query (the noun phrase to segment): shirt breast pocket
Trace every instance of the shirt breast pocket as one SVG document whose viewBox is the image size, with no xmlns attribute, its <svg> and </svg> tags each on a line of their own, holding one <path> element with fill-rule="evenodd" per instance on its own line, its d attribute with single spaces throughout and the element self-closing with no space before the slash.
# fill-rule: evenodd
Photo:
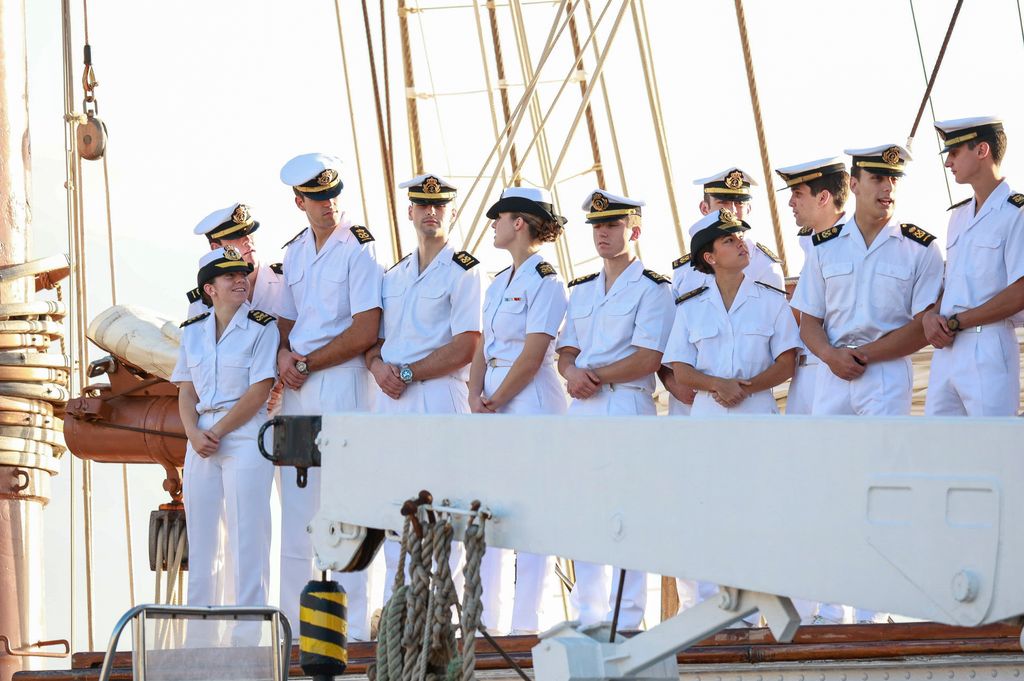
<svg viewBox="0 0 1024 681">
<path fill-rule="evenodd" d="M 350 303 L 348 273 L 342 262 L 338 262 L 326 263 L 327 267 L 323 275 L 323 290 L 318 292 L 318 305 L 334 311 L 341 317 L 350 316 Z"/>
<path fill-rule="evenodd" d="M 606 305 L 603 311 L 602 317 L 601 332 L 609 345 L 616 345 L 623 342 L 628 344 L 633 337 L 639 300 L 614 301 Z"/>
<path fill-rule="evenodd" d="M 252 363 L 252 356 L 247 354 L 225 354 L 220 357 L 220 376 L 218 376 L 218 392 L 221 397 L 236 398 L 240 397 L 250 387 L 249 374 Z"/>
<path fill-rule="evenodd" d="M 443 285 L 435 283 L 423 287 L 418 293 L 417 308 L 417 315 L 427 324 L 433 326 L 438 324 L 442 320 L 450 323 L 451 310 L 450 299 L 447 289 Z"/>
<path fill-rule="evenodd" d="M 498 306 L 493 319 L 493 328 L 496 337 L 500 339 L 513 339 L 524 341 L 526 329 L 527 305 L 525 300 L 502 300 Z"/>
<path fill-rule="evenodd" d="M 981 280 L 990 283 L 998 288 L 1006 286 L 1004 271 L 1005 267 L 1003 260 L 1004 239 L 1001 234 L 983 233 L 974 240 L 968 256 L 969 260 L 966 264 L 971 274 L 977 276 Z"/>
<path fill-rule="evenodd" d="M 912 269 L 908 264 L 883 262 L 875 268 L 877 289 L 880 296 L 877 301 L 883 306 L 901 309 L 909 306 L 912 289 Z"/>
<path fill-rule="evenodd" d="M 855 304 L 856 298 L 854 267 L 852 262 L 835 262 L 823 264 L 821 270 L 825 285 L 825 303 L 826 309 L 847 309 Z"/>
<path fill-rule="evenodd" d="M 398 333 L 399 329 L 403 303 L 402 297 L 407 290 L 404 283 L 392 282 L 385 278 L 382 287 L 383 314 L 385 338 L 388 338 Z"/>
<path fill-rule="evenodd" d="M 754 325 L 742 330 L 738 337 L 741 343 L 738 355 L 743 364 L 740 368 L 741 373 L 744 378 L 750 378 L 767 368 L 772 360 L 770 343 L 774 331 L 772 327 L 765 325 Z"/>
<path fill-rule="evenodd" d="M 570 305 L 568 313 L 570 322 L 573 324 L 573 328 L 577 339 L 577 344 L 581 350 L 591 345 L 591 331 L 593 323 L 593 309 L 592 305 Z"/>
<path fill-rule="evenodd" d="M 717 326 L 705 323 L 689 328 L 688 341 L 697 349 L 697 368 L 709 369 L 717 359 L 716 347 L 718 343 L 720 332 Z"/>
</svg>

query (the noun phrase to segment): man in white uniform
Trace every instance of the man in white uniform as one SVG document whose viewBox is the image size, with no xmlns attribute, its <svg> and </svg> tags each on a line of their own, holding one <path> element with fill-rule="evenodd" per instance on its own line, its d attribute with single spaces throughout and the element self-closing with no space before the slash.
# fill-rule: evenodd
<svg viewBox="0 0 1024 681">
<path fill-rule="evenodd" d="M 481 329 L 482 274 L 476 258 L 464 251 L 456 251 L 448 242 L 450 226 L 455 216 L 454 200 L 457 190 L 451 182 L 437 174 L 424 174 L 402 183 L 399 187 L 408 189 L 408 216 L 416 231 L 417 247 L 385 273 L 382 287 L 383 322 L 377 343 L 366 353 L 366 364 L 380 390 L 375 402 L 375 412 L 388 414 L 445 414 L 469 412 L 467 387 L 468 369 Z M 384 546 L 386 564 L 385 601 L 390 597 L 400 553 L 399 542 L 387 541 Z M 490 620 L 498 608 L 488 600 L 497 595 L 499 585 L 485 584 L 484 593 L 491 607 L 485 607 L 484 618 L 489 629 L 497 623 Z M 453 561 L 456 565 L 461 552 L 453 551 Z"/>
<path fill-rule="evenodd" d="M 285 386 L 281 413 L 289 415 L 307 415 L 370 410 L 373 383 L 362 356 L 376 342 L 381 318 L 381 284 L 383 269 L 376 259 L 373 237 L 365 227 L 352 225 L 339 209 L 338 198 L 343 186 L 338 158 L 316 153 L 296 157 L 283 166 L 280 180 L 293 189 L 296 207 L 306 215 L 309 225 L 286 245 L 283 291 L 278 306 L 281 348 L 278 354 L 278 372 Z M 292 623 L 298 622 L 299 593 L 313 576 L 312 543 L 305 529 L 319 506 L 319 468 L 308 469 L 308 486 L 299 489 L 293 476 L 282 475 L 281 589 L 280 607 Z M 336 575 L 348 594 L 348 641 L 369 639 L 366 571 Z"/>
<path fill-rule="evenodd" d="M 1024 307 L 1024 194 L 1013 192 L 999 170 L 1008 144 L 1001 120 L 993 116 L 937 122 L 936 127 L 945 144 L 943 151 L 948 153 L 946 164 L 958 184 L 970 184 L 975 195 L 953 206 L 948 228 L 945 288 L 935 309 L 924 314 L 925 335 L 934 347 L 926 406 L 927 415 L 1014 416 L 1020 407 L 1020 354 L 1011 317 Z"/>
<path fill-rule="evenodd" d="M 705 216 L 723 209 L 729 211 L 741 221 L 751 213 L 752 207 L 750 188 L 758 185 L 750 175 L 738 167 L 732 166 L 708 177 L 697 179 L 692 184 L 702 186 L 704 194 L 699 206 L 700 213 Z M 779 258 L 764 245 L 744 236 L 750 256 L 750 264 L 744 272 L 747 277 L 784 290 L 784 279 Z M 672 294 L 677 298 L 685 293 L 708 284 L 713 277 L 700 272 L 689 266 L 690 258 L 689 253 L 673 261 Z M 689 413 L 696 392 L 690 387 L 677 384 L 670 368 L 662 367 L 658 374 L 670 394 L 669 415 L 685 415 Z"/>
<path fill-rule="evenodd" d="M 604 266 L 599 272 L 572 280 L 566 321 L 557 340 L 558 369 L 567 382 L 568 393 L 573 399 L 568 412 L 575 415 L 656 415 L 653 394 L 655 379 L 672 324 L 674 309 L 668 278 L 647 269 L 631 252 L 630 244 L 640 238 L 642 202 L 598 189 L 584 203 L 588 223 L 593 224 L 593 241 Z M 577 561 L 572 600 L 585 624 L 609 619 L 615 604 L 620 572 L 617 568 L 610 590 L 607 583 L 606 567 Z M 624 581 L 619 624 L 621 629 L 638 629 L 641 624 L 646 604 L 646 574 L 629 570 Z"/>
<path fill-rule="evenodd" d="M 910 355 L 926 344 L 920 318 L 934 303 L 942 286 L 943 262 L 933 236 L 915 225 L 894 220 L 896 192 L 910 156 L 902 147 L 892 144 L 872 148 L 845 151 L 852 157 L 851 188 L 856 200 L 855 214 L 841 227 L 832 227 L 813 236 L 811 252 L 791 304 L 801 312 L 801 335 L 809 350 L 827 366 L 818 370 L 812 414 L 910 415 L 912 378 Z"/>
</svg>

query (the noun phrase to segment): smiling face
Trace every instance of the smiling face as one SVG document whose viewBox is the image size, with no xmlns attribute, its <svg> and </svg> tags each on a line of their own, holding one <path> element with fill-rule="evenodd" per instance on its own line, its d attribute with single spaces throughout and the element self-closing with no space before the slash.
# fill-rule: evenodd
<svg viewBox="0 0 1024 681">
<path fill-rule="evenodd" d="M 602 258 L 611 259 L 628 253 L 628 243 L 639 236 L 639 227 L 630 227 L 626 218 L 620 218 L 612 221 L 593 223 L 593 238 L 597 254 Z"/>
<path fill-rule="evenodd" d="M 705 259 L 715 272 L 722 272 L 727 271 L 732 272 L 741 271 L 747 267 L 750 261 L 749 252 L 745 241 L 742 237 L 742 233 L 734 233 L 716 239 L 710 252 L 703 255 Z"/>
<path fill-rule="evenodd" d="M 236 271 L 219 275 L 204 284 L 203 289 L 215 306 L 221 303 L 237 307 L 247 300 L 250 286 L 247 274 L 241 271 Z"/>
<path fill-rule="evenodd" d="M 331 229 L 337 226 L 340 220 L 340 212 L 338 204 L 338 197 L 320 201 L 303 196 L 295 196 L 295 202 L 297 207 L 305 213 L 311 227 L 315 229 Z"/>
<path fill-rule="evenodd" d="M 408 209 L 408 216 L 418 233 L 425 237 L 444 237 L 449 222 L 454 216 L 454 211 L 449 209 L 451 204 L 431 204 L 427 205 L 411 204 Z"/>
<path fill-rule="evenodd" d="M 901 178 L 892 176 L 878 175 L 862 170 L 858 176 L 851 176 L 850 183 L 850 188 L 856 199 L 856 207 L 858 212 L 878 221 L 889 221 L 894 214 L 896 190 Z"/>
</svg>

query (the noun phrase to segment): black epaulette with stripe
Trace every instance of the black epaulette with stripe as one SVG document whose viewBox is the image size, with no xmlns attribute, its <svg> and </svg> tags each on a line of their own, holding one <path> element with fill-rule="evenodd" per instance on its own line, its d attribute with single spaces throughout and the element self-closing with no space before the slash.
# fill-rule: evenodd
<svg viewBox="0 0 1024 681">
<path fill-rule="evenodd" d="M 276 319 L 275 317 L 267 313 L 257 309 L 252 309 L 248 314 L 248 318 L 261 325 L 265 326 Z"/>
<path fill-rule="evenodd" d="M 479 264 L 479 260 L 466 251 L 459 251 L 453 255 L 453 261 L 467 271 Z"/>
<path fill-rule="evenodd" d="M 657 284 L 667 284 L 671 282 L 670 278 L 648 269 L 643 269 L 643 275 Z"/>
<path fill-rule="evenodd" d="M 184 321 L 180 324 L 180 328 L 184 328 L 188 326 L 197 322 L 201 321 L 209 316 L 211 312 L 206 312 L 190 318 Z"/>
<path fill-rule="evenodd" d="M 936 237 L 915 225 L 908 223 L 901 223 L 900 227 L 903 234 L 908 238 L 924 246 L 928 246 Z"/>
<path fill-rule="evenodd" d="M 557 274 L 553 266 L 546 262 L 542 262 L 536 265 L 536 270 L 538 274 L 542 277 L 553 276 Z"/>
<path fill-rule="evenodd" d="M 198 287 L 188 291 L 186 295 L 188 300 L 190 304 L 201 300 L 201 291 Z"/>
<path fill-rule="evenodd" d="M 809 227 L 802 227 L 798 232 L 798 237 L 804 237 L 813 235 L 813 228 Z"/>
<path fill-rule="evenodd" d="M 953 204 L 947 208 L 947 211 L 950 211 L 965 205 L 971 201 L 971 197 L 961 201 Z"/>
<path fill-rule="evenodd" d="M 755 280 L 755 283 L 763 287 L 771 290 L 785 296 L 787 295 L 786 291 L 778 288 L 772 285 L 765 282 L 759 280 Z"/>
<path fill-rule="evenodd" d="M 304 228 L 298 232 L 295 236 L 284 244 L 281 248 L 286 248 L 301 237 L 305 233 L 308 228 Z"/>
<path fill-rule="evenodd" d="M 283 275 L 283 263 L 274 263 L 269 266 L 274 273 L 279 275 Z"/>
<path fill-rule="evenodd" d="M 391 271 L 391 270 L 396 268 L 403 262 L 410 257 L 411 253 L 409 253 L 391 266 L 387 271 Z"/>
<path fill-rule="evenodd" d="M 365 226 L 355 225 L 350 228 L 350 230 L 360 244 L 364 244 L 376 240 Z"/>
<path fill-rule="evenodd" d="M 778 264 L 782 264 L 782 260 L 772 251 L 762 244 L 758 242 L 756 244 L 757 248 L 774 262 Z"/>
<path fill-rule="evenodd" d="M 843 225 L 837 225 L 818 233 L 814 234 L 811 238 L 814 246 L 818 246 L 838 236 L 842 232 Z"/>
<path fill-rule="evenodd" d="M 691 254 L 686 254 L 672 262 L 672 268 L 677 269 L 689 263 L 691 258 Z"/>
<path fill-rule="evenodd" d="M 594 280 L 599 276 L 599 273 L 594 273 L 584 276 L 578 277 L 570 281 L 567 286 L 571 287 Z"/>
<path fill-rule="evenodd" d="M 1018 193 L 1013 193 L 1008 198 L 1008 202 L 1018 208 L 1024 207 L 1024 194 Z"/>
<path fill-rule="evenodd" d="M 678 305 L 689 300 L 698 296 L 708 289 L 708 286 L 703 286 L 692 290 L 677 297 L 674 304 Z"/>
</svg>

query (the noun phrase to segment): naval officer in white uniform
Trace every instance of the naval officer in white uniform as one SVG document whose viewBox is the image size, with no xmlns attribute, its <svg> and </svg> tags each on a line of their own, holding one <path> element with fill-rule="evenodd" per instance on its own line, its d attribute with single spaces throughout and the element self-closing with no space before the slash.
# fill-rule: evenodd
<svg viewBox="0 0 1024 681">
<path fill-rule="evenodd" d="M 483 317 L 483 338 L 474 357 L 469 384 L 470 407 L 475 414 L 565 414 L 567 407 L 566 396 L 554 365 L 554 342 L 565 315 L 567 300 L 565 285 L 553 266 L 543 260 L 540 250 L 542 244 L 555 241 L 562 232 L 565 219 L 554 212 L 550 196 L 544 188 L 510 187 L 486 213 L 492 223 L 495 247 L 510 252 L 513 266 L 500 271 L 485 293 Z M 540 628 L 539 618 L 546 579 L 553 570 L 553 557 L 520 552 L 516 554 L 515 587 L 511 625 L 513 634 L 537 634 Z"/>
<path fill-rule="evenodd" d="M 284 285 L 278 306 L 281 347 L 278 353 L 278 370 L 284 385 L 282 415 L 313 415 L 370 410 L 373 393 L 372 380 L 362 356 L 376 342 L 381 319 L 381 285 L 383 270 L 376 257 L 373 235 L 363 226 L 353 225 L 340 209 L 338 197 L 343 187 L 339 158 L 315 153 L 298 156 L 285 164 L 280 173 L 281 181 L 293 189 L 295 204 L 310 224 L 288 243 L 284 263 Z M 310 468 L 306 488 L 298 488 L 294 476 L 282 475 L 281 584 L 280 607 L 291 622 L 298 622 L 299 594 L 314 574 L 312 542 L 305 529 L 319 506 L 320 484 L 319 468 Z M 348 594 L 348 640 L 369 639 L 366 571 L 335 575 Z"/>
<path fill-rule="evenodd" d="M 456 187 L 441 175 L 427 173 L 402 183 L 399 187 L 407 189 L 409 203 L 407 214 L 416 231 L 417 247 L 385 273 L 382 287 L 383 319 L 377 342 L 365 355 L 366 364 L 380 391 L 375 400 L 375 412 L 385 414 L 448 414 L 469 412 L 467 388 L 468 367 L 480 335 L 481 323 L 482 275 L 478 260 L 466 251 L 458 251 L 449 244 L 449 230 L 455 218 Z M 388 540 L 384 545 L 386 568 L 385 601 L 390 598 L 400 552 L 400 543 Z M 453 569 L 462 555 L 460 542 L 452 551 Z M 496 609 L 493 605 L 483 615 L 489 628 L 495 623 L 488 620 Z M 485 598 L 490 598 L 496 591 L 485 587 Z"/>
<path fill-rule="evenodd" d="M 249 275 L 253 269 L 236 249 L 229 247 L 210 251 L 201 258 L 197 281 L 202 297 L 212 309 L 184 322 L 178 360 L 170 380 L 179 385 L 179 410 L 188 440 L 183 477 L 183 486 L 189 548 L 188 605 L 211 605 L 217 600 L 220 515 L 226 512 L 227 544 L 232 554 L 234 593 L 232 604 L 250 606 L 267 605 L 271 524 L 269 499 L 274 467 L 259 454 L 256 439 L 259 428 L 267 419 L 266 402 L 276 375 L 276 358 L 279 336 L 274 317 L 249 305 Z M 246 628 L 237 628 L 234 633 L 237 638 Z"/>
<path fill-rule="evenodd" d="M 759 185 L 749 174 L 735 166 L 731 166 L 710 176 L 694 180 L 693 184 L 703 188 L 703 198 L 699 205 L 700 213 L 705 216 L 722 209 L 728 210 L 741 221 L 752 212 L 751 187 Z M 780 260 L 772 251 L 762 244 L 744 236 L 750 256 L 750 263 L 745 273 L 747 277 L 780 288 L 784 288 L 784 279 Z M 678 258 L 672 264 L 672 294 L 677 298 L 685 293 L 710 283 L 711 276 L 700 272 L 689 266 L 690 254 Z M 671 368 L 663 367 L 658 374 L 669 393 L 669 415 L 687 415 L 696 393 L 691 387 L 678 385 Z"/>
<path fill-rule="evenodd" d="M 751 259 L 742 235 L 750 226 L 725 209 L 710 214 L 697 223 L 691 243 L 691 268 L 713 276 L 712 281 L 677 298 L 675 319 L 663 361 L 672 365 L 678 383 L 695 387 L 698 391 L 691 412 L 692 416 L 732 414 L 778 414 L 772 389 L 792 376 L 800 343 L 798 327 L 787 303 L 785 291 L 746 277 L 744 271 Z"/>
<path fill-rule="evenodd" d="M 674 309 L 668 278 L 649 270 L 632 254 L 631 243 L 640 239 L 642 202 L 597 189 L 583 203 L 597 253 L 603 263 L 601 271 L 570 281 L 570 297 L 566 321 L 557 340 L 559 373 L 566 379 L 568 393 L 573 399 L 568 412 L 575 415 L 656 415 L 653 397 L 655 379 L 672 324 Z M 577 561 L 572 600 L 584 624 L 609 619 L 615 604 L 620 571 L 616 568 L 610 589 L 607 583 L 606 567 Z M 646 604 L 646 574 L 628 570 L 624 584 L 619 623 L 621 629 L 637 629 L 641 625 Z"/>
<path fill-rule="evenodd" d="M 943 263 L 933 235 L 912 224 L 899 222 L 893 217 L 898 187 L 910 155 L 899 145 L 892 144 L 845 152 L 852 156 L 851 187 L 856 202 L 854 215 L 842 226 L 833 227 L 812 236 L 813 246 L 791 304 L 801 312 L 801 335 L 809 350 L 827 366 L 818 370 L 812 414 L 909 415 L 911 406 L 912 374 L 910 355 L 925 344 L 920 317 L 934 304 L 942 285 Z"/>
<path fill-rule="evenodd" d="M 947 259 L 944 290 L 937 307 L 924 315 L 925 335 L 937 350 L 933 353 L 926 403 L 926 415 L 1016 416 L 1020 406 L 1020 353 L 1011 318 L 1024 307 L 1024 193 L 1014 192 L 999 170 L 1008 144 L 1001 119 L 991 116 L 937 122 L 935 127 L 944 141 L 945 162 L 958 184 L 970 184 L 974 196 L 951 207 L 946 245 Z"/>
</svg>

